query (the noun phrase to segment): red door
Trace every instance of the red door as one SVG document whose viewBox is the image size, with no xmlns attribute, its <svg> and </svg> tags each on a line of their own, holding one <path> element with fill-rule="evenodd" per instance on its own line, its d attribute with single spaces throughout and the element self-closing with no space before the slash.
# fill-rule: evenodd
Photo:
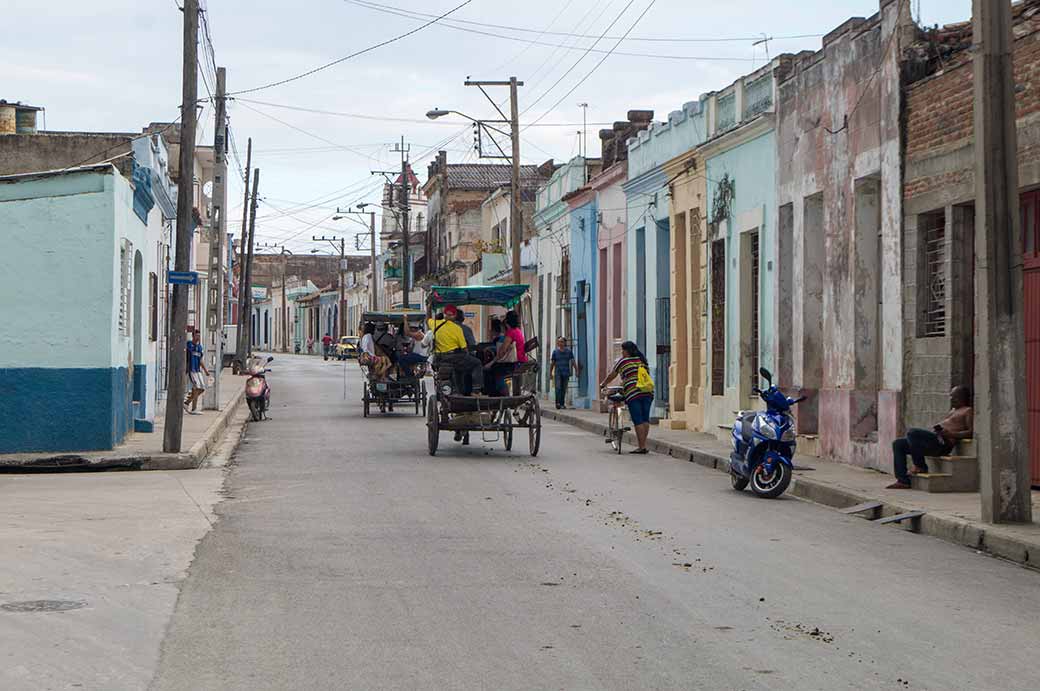
<svg viewBox="0 0 1040 691">
<path fill-rule="evenodd" d="M 1028 427 L 1033 486 L 1040 486 L 1040 192 L 1032 192 L 1022 196 L 1022 211 L 1024 250 L 1024 280 L 1025 342 Z"/>
</svg>

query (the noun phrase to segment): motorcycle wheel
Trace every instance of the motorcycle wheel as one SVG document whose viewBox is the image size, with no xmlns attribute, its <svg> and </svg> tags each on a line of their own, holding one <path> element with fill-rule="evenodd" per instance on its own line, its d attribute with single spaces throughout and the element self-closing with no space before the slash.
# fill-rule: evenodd
<svg viewBox="0 0 1040 691">
<path fill-rule="evenodd" d="M 792 478 L 792 470 L 787 464 L 776 462 L 772 473 L 768 473 L 763 465 L 756 466 L 750 480 L 752 491 L 758 496 L 764 498 L 776 498 L 785 492 Z"/>
<path fill-rule="evenodd" d="M 748 485 L 750 481 L 746 478 L 741 476 L 732 470 L 730 474 L 731 484 L 734 490 L 739 491 L 743 491 Z"/>
<path fill-rule="evenodd" d="M 262 409 L 258 399 L 248 399 L 247 402 L 251 415 L 253 421 L 258 422 L 261 420 L 262 413 Z"/>
</svg>

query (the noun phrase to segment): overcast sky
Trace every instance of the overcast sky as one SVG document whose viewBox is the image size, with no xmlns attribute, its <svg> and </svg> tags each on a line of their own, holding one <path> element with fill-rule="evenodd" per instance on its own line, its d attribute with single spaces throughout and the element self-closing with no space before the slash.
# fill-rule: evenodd
<svg viewBox="0 0 1040 691">
<path fill-rule="evenodd" d="M 527 128 L 522 137 L 523 162 L 564 161 L 577 154 L 583 101 L 590 123 L 611 122 L 635 107 L 654 109 L 656 119 L 764 64 L 766 45 L 753 46 L 754 37 L 769 36 L 769 54 L 820 48 L 820 36 L 852 16 L 868 16 L 877 11 L 878 0 L 731 0 L 711 3 L 688 0 L 473 0 L 449 16 L 453 23 L 435 24 L 403 39 L 295 81 L 239 96 L 229 107 L 235 139 L 244 165 L 247 137 L 254 138 L 254 162 L 261 170 L 258 242 L 283 242 L 296 253 L 309 251 L 311 234 L 353 233 L 361 228 L 346 220 L 331 221 L 336 207 L 378 200 L 381 182 L 370 170 L 400 168 L 399 155 L 389 150 L 402 135 L 410 144 L 415 170 L 424 181 L 429 155 L 439 147 L 449 150 L 449 161 L 475 161 L 467 122 L 455 117 L 429 122 L 423 115 L 433 107 L 459 110 L 475 117 L 493 118 L 493 108 L 476 89 L 463 86 L 464 79 L 502 79 L 514 75 L 527 83 L 520 89 L 521 121 L 557 126 Z M 48 129 L 135 132 L 149 122 L 176 119 L 181 89 L 181 0 L 50 0 L 42 12 L 38 0 L 5 0 L 3 13 L 0 98 L 45 107 Z M 464 0 L 204 0 L 217 64 L 227 68 L 230 93 L 294 76 L 425 24 L 424 16 L 445 13 Z M 971 0 L 912 0 L 915 13 L 925 25 L 969 19 Z M 237 234 L 243 188 L 237 180 L 231 187 L 229 229 Z M 212 144 L 212 108 L 206 108 L 200 141 Z M 589 125 L 589 154 L 597 155 L 597 124 Z M 280 106 L 368 116 L 363 118 L 294 110 Z M 409 17 L 384 11 L 388 6 L 414 15 Z M 597 64 L 610 49 L 616 49 L 597 69 Z M 490 93 L 504 100 L 507 89 Z M 381 4 L 383 11 L 360 5 Z"/>
</svg>

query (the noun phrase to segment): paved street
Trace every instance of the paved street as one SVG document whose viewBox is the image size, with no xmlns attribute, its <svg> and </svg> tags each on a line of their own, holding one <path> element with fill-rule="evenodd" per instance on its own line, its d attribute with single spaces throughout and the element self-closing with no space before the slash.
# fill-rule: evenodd
<svg viewBox="0 0 1040 691">
<path fill-rule="evenodd" d="M 249 426 L 213 530 L 200 544 L 163 646 L 155 689 L 359 688 L 618 689 L 1037 688 L 1036 643 L 1040 634 L 1040 575 L 937 540 L 875 525 L 797 500 L 764 501 L 731 492 L 723 475 L 659 455 L 641 458 L 612 455 L 597 437 L 549 422 L 538 459 L 480 442 L 465 450 L 445 441 L 437 458 L 427 456 L 423 421 L 408 415 L 361 419 L 356 364 L 348 362 L 347 401 L 343 401 L 343 367 L 314 358 L 278 356 L 275 365 L 273 420 Z"/>
</svg>

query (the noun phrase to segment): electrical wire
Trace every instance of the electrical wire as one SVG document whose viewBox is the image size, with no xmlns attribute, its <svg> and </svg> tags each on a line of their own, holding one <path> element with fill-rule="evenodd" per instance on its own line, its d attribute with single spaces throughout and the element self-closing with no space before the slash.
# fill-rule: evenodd
<svg viewBox="0 0 1040 691">
<path fill-rule="evenodd" d="M 254 92 L 279 86 L 302 79 L 351 59 L 406 38 L 419 32 L 447 17 L 463 7 L 470 4 L 473 0 L 465 0 L 462 3 L 416 28 L 327 63 L 302 73 L 280 80 L 248 89 L 232 92 L 228 95 L 234 95 Z"/>
<path fill-rule="evenodd" d="M 593 67 L 587 74 L 583 77 L 540 117 L 534 120 L 532 124 L 536 123 L 545 117 L 550 113 L 575 91 L 579 87 L 601 66 L 612 53 L 608 52 Z M 657 0 L 651 0 L 629 28 L 629 32 L 633 30 L 645 16 L 654 5 Z M 624 35 L 615 43 L 615 48 L 621 44 L 624 40 Z"/>
<path fill-rule="evenodd" d="M 742 37 L 716 37 L 712 38 L 698 37 L 628 37 L 627 41 L 645 42 L 682 43 L 746 42 L 759 40 L 763 37 L 759 35 Z M 459 19 L 453 19 L 441 24 L 455 23 L 522 32 L 569 37 L 592 39 L 597 36 L 588 34 L 542 30 L 523 27 L 496 24 Z M 433 15 L 377 3 L 367 0 L 363 2 L 358 0 L 344 0 L 353 4 L 366 6 L 370 8 L 388 12 L 392 10 L 410 14 L 419 17 L 432 17 Z M 801 34 L 773 37 L 769 40 L 788 40 L 820 37 L 825 34 Z M 606 40 L 616 40 L 618 36 L 606 36 Z"/>
<path fill-rule="evenodd" d="M 274 116 L 252 107 L 243 103 L 243 107 L 265 117 L 303 134 L 336 147 L 372 161 L 376 161 L 375 157 L 354 148 L 340 144 L 308 131 Z"/>
</svg>

